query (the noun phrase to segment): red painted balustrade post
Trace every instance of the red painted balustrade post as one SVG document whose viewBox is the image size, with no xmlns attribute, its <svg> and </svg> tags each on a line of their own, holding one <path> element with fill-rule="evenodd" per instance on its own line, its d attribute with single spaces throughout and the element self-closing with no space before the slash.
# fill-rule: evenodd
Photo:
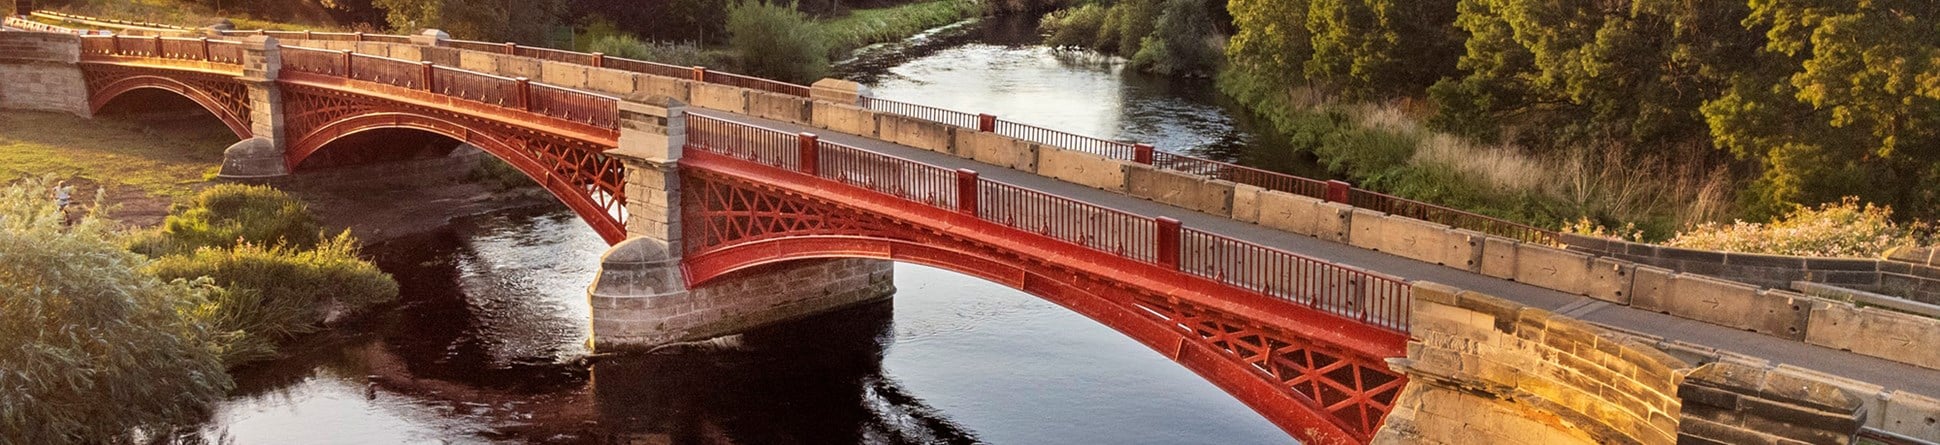
<svg viewBox="0 0 1940 445">
<path fill-rule="evenodd" d="M 199 38 L 201 60 L 207 61 L 211 60 L 211 48 L 210 39 L 206 37 Z"/>
<path fill-rule="evenodd" d="M 798 133 L 799 146 L 798 161 L 800 172 L 812 176 L 818 176 L 819 170 L 819 140 L 816 134 L 806 132 Z"/>
<path fill-rule="evenodd" d="M 158 58 L 164 57 L 163 42 L 163 36 L 157 35 L 152 38 L 153 46 L 153 51 L 151 55 Z"/>
<path fill-rule="evenodd" d="M 312 31 L 307 29 L 303 31 L 304 40 L 314 40 Z"/>
<path fill-rule="evenodd" d="M 353 34 L 354 41 L 359 42 L 363 42 L 365 39 L 365 32 L 359 31 Z"/>
<path fill-rule="evenodd" d="M 604 67 L 606 57 L 604 53 L 600 52 L 593 52 L 591 55 L 591 67 L 600 68 Z"/>
<path fill-rule="evenodd" d="M 979 113 L 979 132 L 995 132 L 996 116 L 989 114 L 983 114 Z"/>
<path fill-rule="evenodd" d="M 706 67 L 698 66 L 692 67 L 692 74 L 693 76 L 691 80 L 698 82 L 705 82 L 706 73 L 708 71 Z"/>
<path fill-rule="evenodd" d="M 1155 151 L 1154 147 L 1149 144 L 1140 143 L 1134 145 L 1134 161 L 1140 164 L 1151 165 L 1154 163 Z"/>
<path fill-rule="evenodd" d="M 435 64 L 430 61 L 422 61 L 419 74 L 420 78 L 420 85 L 427 91 L 437 92 L 435 81 Z"/>
<path fill-rule="evenodd" d="M 528 78 L 522 77 L 515 78 L 518 103 L 517 107 L 525 111 L 531 111 L 532 107 L 530 82 Z"/>
<path fill-rule="evenodd" d="M 1350 191 L 1352 187 L 1350 183 L 1338 180 L 1331 180 L 1327 182 L 1326 201 L 1345 204 L 1348 203 Z"/>
<path fill-rule="evenodd" d="M 343 71 L 342 76 L 345 78 L 354 78 L 353 63 L 354 55 L 354 51 L 350 50 L 342 50 L 341 53 L 342 57 Z"/>
<path fill-rule="evenodd" d="M 109 39 L 110 37 L 111 47 L 110 55 L 121 55 L 121 47 L 119 43 L 121 35 L 110 33 L 108 35 Z"/>
<path fill-rule="evenodd" d="M 1156 224 L 1155 243 L 1155 259 L 1158 265 L 1177 270 L 1180 266 L 1179 262 L 1182 227 L 1180 221 L 1167 217 L 1159 217 L 1155 219 Z"/>
<path fill-rule="evenodd" d="M 503 48 L 504 54 L 511 55 L 516 55 L 518 46 L 517 42 L 507 42 L 503 44 Z"/>
<path fill-rule="evenodd" d="M 978 198 L 979 182 L 979 176 L 976 171 L 968 169 L 958 169 L 956 173 L 957 183 L 957 212 L 975 217 L 979 212 L 979 202 Z"/>
</svg>

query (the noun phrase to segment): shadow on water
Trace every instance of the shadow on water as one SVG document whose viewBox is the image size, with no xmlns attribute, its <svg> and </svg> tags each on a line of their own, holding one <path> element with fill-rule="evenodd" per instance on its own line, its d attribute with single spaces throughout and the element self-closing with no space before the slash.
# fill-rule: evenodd
<svg viewBox="0 0 1940 445">
<path fill-rule="evenodd" d="M 880 302 L 746 333 L 734 349 L 644 355 L 597 363 L 593 368 L 594 386 L 601 421 L 621 425 L 615 433 L 625 436 L 670 439 L 672 443 L 889 443 L 898 444 L 977 443 L 976 436 L 909 393 L 883 372 L 884 349 L 894 342 L 892 303 Z"/>
<path fill-rule="evenodd" d="M 583 296 L 560 298 L 581 291 L 585 286 L 532 288 L 540 282 L 590 280 L 590 272 L 572 267 L 587 250 L 562 248 L 596 236 L 564 225 L 581 223 L 562 210 L 546 208 L 508 211 L 459 220 L 446 230 L 396 239 L 366 249 L 401 285 L 401 299 L 394 307 L 307 338 L 285 348 L 287 357 L 238 369 L 238 389 L 192 443 L 266 443 L 287 437 L 313 443 L 313 422 L 341 424 L 347 443 L 450 441 L 558 443 L 789 443 L 978 443 L 976 435 L 945 417 L 884 373 L 883 360 L 894 339 L 894 306 L 884 301 L 763 328 L 740 335 L 730 346 L 677 348 L 649 354 L 589 358 L 584 347 L 586 316 Z"/>
</svg>

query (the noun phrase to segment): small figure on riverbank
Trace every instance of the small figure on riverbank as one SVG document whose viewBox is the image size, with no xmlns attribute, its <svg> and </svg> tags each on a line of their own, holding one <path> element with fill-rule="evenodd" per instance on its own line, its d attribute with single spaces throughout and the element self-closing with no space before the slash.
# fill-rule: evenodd
<svg viewBox="0 0 1940 445">
<path fill-rule="evenodd" d="M 65 181 L 61 181 L 56 183 L 54 188 L 55 200 L 57 204 L 57 208 L 65 215 L 67 209 L 72 203 L 72 199 L 73 187 Z"/>
</svg>

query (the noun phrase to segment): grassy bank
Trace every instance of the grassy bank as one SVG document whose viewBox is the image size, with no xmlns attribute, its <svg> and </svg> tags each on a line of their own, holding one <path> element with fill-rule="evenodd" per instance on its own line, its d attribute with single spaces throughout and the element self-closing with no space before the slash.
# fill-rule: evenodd
<svg viewBox="0 0 1940 445">
<path fill-rule="evenodd" d="M 853 10 L 844 16 L 819 20 L 819 24 L 828 43 L 831 55 L 839 56 L 855 49 L 874 44 L 901 40 L 930 29 L 946 25 L 980 15 L 984 12 L 984 6 L 974 0 L 935 0 L 883 8 Z"/>
<path fill-rule="evenodd" d="M 1538 155 L 1510 144 L 1488 144 L 1430 129 L 1424 123 L 1432 113 L 1411 100 L 1366 103 L 1342 102 L 1314 90 L 1261 88 L 1229 73 L 1220 80 L 1220 88 L 1269 122 L 1277 137 L 1291 139 L 1295 147 L 1314 153 L 1328 169 L 1346 176 L 1359 187 L 1542 227 L 1655 241 L 1667 239 L 1682 230 L 1730 215 L 1734 187 L 1726 175 L 1673 161 L 1679 154 L 1627 155 L 1590 146 Z"/>
<path fill-rule="evenodd" d="M 159 222 L 171 201 L 189 196 L 208 184 L 221 162 L 223 149 L 235 142 L 235 137 L 221 126 L 151 124 L 116 118 L 87 119 L 59 113 L 0 111 L 0 177 L 12 178 L 51 175 L 81 184 L 81 196 L 92 196 L 96 187 L 103 188 L 117 207 L 111 216 L 140 226 Z"/>
</svg>

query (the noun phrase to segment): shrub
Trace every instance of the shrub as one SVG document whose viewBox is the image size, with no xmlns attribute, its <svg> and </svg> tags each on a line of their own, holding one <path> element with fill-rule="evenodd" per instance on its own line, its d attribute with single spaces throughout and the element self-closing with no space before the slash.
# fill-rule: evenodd
<svg viewBox="0 0 1940 445">
<path fill-rule="evenodd" d="M 126 441 L 133 430 L 157 431 L 195 422 L 208 404 L 222 397 L 233 385 L 218 358 L 208 329 L 183 318 L 189 307 L 212 289 L 185 282 L 165 282 L 139 272 L 143 259 L 120 248 L 108 222 L 87 216 L 67 227 L 48 197 L 48 180 L 24 180 L 0 190 L 0 437 L 21 443 L 114 443 Z"/>
<path fill-rule="evenodd" d="M 668 43 L 643 41 L 631 35 L 607 35 L 596 38 L 585 45 L 585 51 L 603 53 L 609 56 L 683 66 L 709 66 L 718 65 L 719 60 L 697 45 L 690 43 Z"/>
<path fill-rule="evenodd" d="M 259 185 L 222 184 L 205 189 L 186 205 L 178 207 L 159 229 L 131 237 L 128 249 L 151 257 L 192 252 L 203 247 L 231 247 L 241 243 L 286 246 L 303 250 L 318 244 L 322 228 L 304 203 L 279 190 Z"/>
<path fill-rule="evenodd" d="M 1072 47 L 1091 48 L 1098 40 L 1098 36 L 1105 24 L 1108 8 L 1095 3 L 1091 3 L 1076 7 L 1060 10 L 1046 15 L 1040 20 L 1038 30 L 1046 35 L 1045 45 L 1055 47 Z"/>
<path fill-rule="evenodd" d="M 783 4 L 759 0 L 737 0 L 729 7 L 727 29 L 730 35 L 729 44 L 739 58 L 742 69 L 749 75 L 800 83 L 810 83 L 825 76 L 829 68 L 826 39 L 806 15 L 798 11 L 794 2 Z"/>
<path fill-rule="evenodd" d="M 1832 257 L 1878 257 L 1894 247 L 1922 243 L 1929 228 L 1922 226 L 1901 226 L 1892 221 L 1892 210 L 1888 207 L 1860 203 L 1856 197 L 1848 197 L 1837 203 L 1828 203 L 1815 208 L 1799 206 L 1784 216 L 1768 224 L 1737 221 L 1729 225 L 1713 223 L 1702 224 L 1667 241 L 1665 245 L 1687 248 L 1786 255 Z"/>
<path fill-rule="evenodd" d="M 1203 0 L 1166 0 L 1163 5 L 1163 12 L 1158 19 L 1153 33 L 1142 40 L 1137 51 L 1132 57 L 1132 64 L 1143 70 L 1166 75 L 1193 76 L 1209 76 L 1218 71 L 1223 51 L 1214 48 L 1210 42 L 1216 39 L 1213 21 Z"/>
<path fill-rule="evenodd" d="M 231 248 L 203 247 L 188 255 L 173 255 L 160 258 L 148 266 L 147 272 L 163 279 L 196 279 L 206 277 L 229 291 L 212 296 L 208 304 L 200 308 L 197 314 L 220 331 L 235 333 L 224 353 L 225 362 L 235 364 L 273 356 L 275 342 L 312 331 L 333 314 L 352 313 L 395 299 L 399 288 L 394 280 L 371 264 L 358 258 L 357 241 L 346 232 L 318 244 L 314 250 L 299 251 L 286 247 L 271 247 L 245 243 Z"/>
</svg>

